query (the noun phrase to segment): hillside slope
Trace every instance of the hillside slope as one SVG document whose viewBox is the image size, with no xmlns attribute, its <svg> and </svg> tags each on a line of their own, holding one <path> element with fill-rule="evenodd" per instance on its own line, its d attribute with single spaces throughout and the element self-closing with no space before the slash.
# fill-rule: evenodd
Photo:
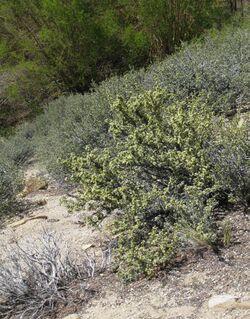
<svg viewBox="0 0 250 319">
<path fill-rule="evenodd" d="M 213 31 L 162 61 L 141 70 L 110 78 L 83 95 L 62 96 L 48 105 L 43 113 L 30 123 L 23 123 L 10 138 L 0 138 L 0 216 L 1 220 L 0 239 L 0 319 L 61 318 L 69 314 L 76 314 L 66 319 L 120 319 L 157 319 L 248 319 L 250 315 L 249 269 L 250 257 L 248 246 L 250 235 L 249 205 L 250 183 L 249 103 L 250 99 L 250 25 L 246 22 L 230 26 L 218 33 Z M 228 298 L 219 308 L 211 305 L 219 299 Z"/>
<path fill-rule="evenodd" d="M 143 280 L 130 284 L 124 284 L 113 274 L 108 271 L 96 276 L 89 281 L 87 288 L 93 292 L 87 304 L 74 306 L 67 305 L 58 312 L 56 318 L 64 318 L 67 314 L 76 313 L 74 318 L 85 319 L 196 319 L 248 319 L 250 315 L 250 256 L 248 244 L 250 239 L 250 216 L 244 214 L 240 208 L 229 213 L 226 218 L 232 223 L 232 240 L 229 248 L 220 250 L 217 255 L 209 248 L 199 248 L 184 252 L 170 268 L 160 273 L 157 278 L 149 280 Z M 93 246 L 89 252 L 91 255 L 95 250 L 97 255 L 105 234 L 86 226 L 82 226 L 81 221 L 86 212 L 82 211 L 77 214 L 70 214 L 60 204 L 60 198 L 67 194 L 56 183 L 50 180 L 47 190 L 38 190 L 28 194 L 24 200 L 30 202 L 29 211 L 25 211 L 23 216 L 7 222 L 5 226 L 0 232 L 1 252 L 6 251 L 6 247 L 12 245 L 13 241 L 17 241 L 23 247 L 32 240 L 40 239 L 45 230 L 51 231 L 59 236 L 61 243 L 67 242 L 71 250 L 83 257 L 83 248 Z M 229 294 L 238 298 L 235 304 L 225 304 L 220 308 L 209 308 L 208 303 L 211 297 L 223 294 Z M 26 173 L 27 179 L 31 176 L 44 176 L 48 179 L 47 173 L 36 166 L 29 167 Z M 22 223 L 28 216 L 38 217 L 46 215 L 47 219 L 36 219 Z M 41 207 L 37 205 L 41 200 L 46 200 Z M 31 202 L 34 206 L 30 211 Z"/>
</svg>

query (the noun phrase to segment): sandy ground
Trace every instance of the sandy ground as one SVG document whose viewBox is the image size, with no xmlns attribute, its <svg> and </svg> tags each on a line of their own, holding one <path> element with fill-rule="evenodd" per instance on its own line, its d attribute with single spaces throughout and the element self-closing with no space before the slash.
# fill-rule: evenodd
<svg viewBox="0 0 250 319">
<path fill-rule="evenodd" d="M 74 213 L 74 214 L 68 212 L 65 206 L 61 204 L 61 200 L 64 195 L 64 190 L 60 189 L 56 183 L 50 180 L 48 188 L 44 190 L 39 190 L 29 194 L 25 197 L 24 201 L 27 202 L 27 209 L 28 213 L 24 213 L 9 220 L 5 228 L 0 231 L 0 241 L 2 245 L 3 242 L 10 243 L 17 239 L 19 243 L 23 243 L 27 240 L 39 238 L 45 231 L 53 232 L 57 236 L 59 237 L 71 247 L 75 249 L 81 249 L 91 243 L 97 247 L 101 245 L 102 235 L 99 231 L 95 231 L 93 228 L 85 226 L 83 231 L 82 223 L 85 212 L 83 211 Z M 44 171 L 40 172 L 38 168 L 34 167 L 30 167 L 26 173 L 26 178 L 43 173 L 47 179 L 48 177 Z M 38 217 L 38 219 L 31 220 L 19 226 L 18 223 L 30 217 Z M 39 219 L 39 217 L 46 217 L 46 219 Z M 41 202 L 45 204 L 40 205 Z"/>
<path fill-rule="evenodd" d="M 161 273 L 158 278 L 149 281 L 144 280 L 128 285 L 121 283 L 114 274 L 107 272 L 92 280 L 90 286 L 95 292 L 95 296 L 83 309 L 79 309 L 78 314 L 81 319 L 190 319 L 250 319 L 250 309 L 221 309 L 213 310 L 208 308 L 208 301 L 211 296 L 221 294 L 231 294 L 250 301 L 250 253 L 249 249 L 250 229 L 250 216 L 245 216 L 240 210 L 230 214 L 228 218 L 233 222 L 233 243 L 229 248 L 221 251 L 219 255 L 209 251 L 205 251 L 202 257 L 193 255 L 180 265 L 176 265 L 171 271 Z M 18 217 L 8 222 L 7 227 L 0 229 L 0 246 L 2 259 L 4 255 L 4 246 L 10 244 L 15 240 L 22 244 L 27 240 L 39 238 L 45 229 L 55 232 L 62 240 L 80 254 L 83 248 L 90 244 L 95 245 L 96 251 L 102 245 L 105 235 L 81 224 L 85 212 L 71 214 L 59 203 L 63 193 L 54 182 L 50 182 L 48 189 L 37 191 L 28 195 L 25 200 L 35 203 L 46 199 L 46 205 L 38 206 L 29 211 L 28 216 L 44 216 L 48 218 L 31 220 L 26 223 L 14 228 L 10 225 L 22 218 Z M 27 175 L 37 174 L 37 169 L 33 167 L 28 170 Z M 63 313 L 57 318 L 63 318 Z"/>
</svg>

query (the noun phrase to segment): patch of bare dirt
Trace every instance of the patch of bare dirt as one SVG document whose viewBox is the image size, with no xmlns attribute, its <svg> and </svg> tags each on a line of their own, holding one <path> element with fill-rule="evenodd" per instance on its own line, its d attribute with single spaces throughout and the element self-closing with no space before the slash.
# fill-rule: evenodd
<svg viewBox="0 0 250 319">
<path fill-rule="evenodd" d="M 68 213 L 67 209 L 61 204 L 61 199 L 63 195 L 63 192 L 53 180 L 48 180 L 49 186 L 45 189 L 40 189 L 29 193 L 23 200 L 24 205 L 26 208 L 23 213 L 9 220 L 4 229 L 0 230 L 0 239 L 1 243 L 16 240 L 21 242 L 27 239 L 39 237 L 44 231 L 45 228 L 59 235 L 74 249 L 80 249 L 85 245 L 91 244 L 95 246 L 100 245 L 101 237 L 101 233 L 89 227 L 82 228 L 81 222 L 85 213 L 84 211 L 79 212 L 74 214 Z M 36 176 L 38 169 L 31 166 L 26 173 L 27 180 L 31 180 L 31 176 Z M 46 178 L 49 177 L 45 175 Z"/>
</svg>

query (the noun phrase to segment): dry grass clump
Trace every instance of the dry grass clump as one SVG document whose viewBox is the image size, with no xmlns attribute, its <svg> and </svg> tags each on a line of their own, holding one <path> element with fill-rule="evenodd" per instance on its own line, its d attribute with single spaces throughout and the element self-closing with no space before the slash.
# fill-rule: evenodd
<svg viewBox="0 0 250 319">
<path fill-rule="evenodd" d="M 22 246 L 17 242 L 7 248 L 7 257 L 4 261 L 0 261 L 0 318 L 42 318 L 53 317 L 58 310 L 66 306 L 71 307 L 75 306 L 80 303 L 86 302 L 90 297 L 92 293 L 88 287 L 88 279 L 94 276 L 101 271 L 101 266 L 99 267 L 94 257 L 87 254 L 81 258 L 74 256 L 66 245 L 62 247 L 60 239 L 52 233 L 48 231 L 44 231 L 43 236 L 36 241 L 31 241 Z M 103 259 L 102 265 L 107 264 Z M 104 255 L 106 256 L 108 261 L 109 256 Z"/>
</svg>

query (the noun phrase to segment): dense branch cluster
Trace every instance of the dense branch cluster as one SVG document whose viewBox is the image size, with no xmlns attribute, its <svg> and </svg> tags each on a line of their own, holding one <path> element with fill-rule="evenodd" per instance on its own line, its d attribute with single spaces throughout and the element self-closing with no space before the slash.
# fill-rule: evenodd
<svg viewBox="0 0 250 319">
<path fill-rule="evenodd" d="M 16 242 L 7 247 L 2 247 L 5 255 L 3 260 L 0 261 L 0 318 L 9 318 L 14 315 L 17 318 L 33 318 L 38 319 L 53 315 L 61 307 L 66 306 L 73 306 L 87 301 L 91 296 L 91 292 L 88 288 L 88 280 L 92 278 L 105 269 L 111 263 L 111 252 L 108 246 L 104 251 L 102 261 L 98 261 L 93 254 L 83 252 L 80 259 L 64 245 L 62 238 L 45 229 L 43 235 L 35 241 L 31 240 L 25 243 L 20 244 Z"/>
</svg>

